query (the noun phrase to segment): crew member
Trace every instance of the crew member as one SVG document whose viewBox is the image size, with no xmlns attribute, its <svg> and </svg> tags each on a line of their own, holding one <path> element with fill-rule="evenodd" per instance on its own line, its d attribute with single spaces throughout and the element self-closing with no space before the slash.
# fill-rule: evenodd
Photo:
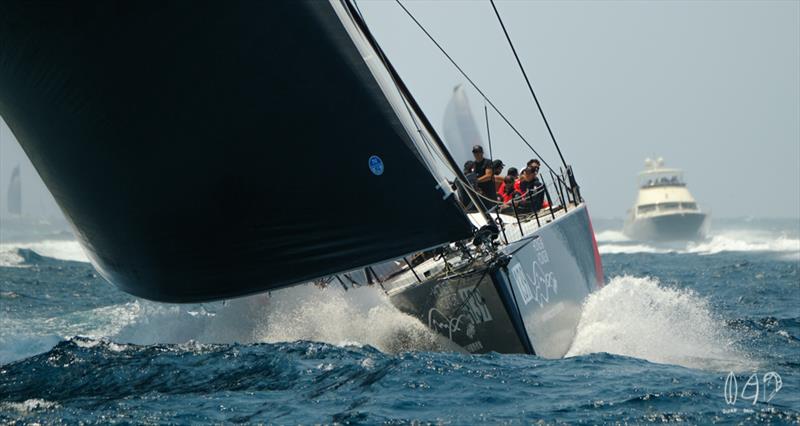
<svg viewBox="0 0 800 426">
<path fill-rule="evenodd" d="M 511 186 L 516 188 L 515 182 L 519 177 L 519 173 L 516 167 L 512 167 L 508 169 L 506 178 L 503 179 L 503 183 L 501 183 L 497 191 L 499 195 L 503 198 L 503 194 L 505 193 L 506 189 L 506 183 L 509 177 L 511 178 Z"/>
<path fill-rule="evenodd" d="M 470 161 L 465 162 L 463 171 L 467 181 L 467 184 L 473 189 L 477 189 L 477 176 L 474 170 L 475 166 L 475 162 L 470 160 Z M 472 201 L 463 186 L 459 185 L 458 188 L 458 196 L 467 211 L 477 211 L 477 209 L 472 202 Z"/>
<path fill-rule="evenodd" d="M 483 148 L 479 145 L 475 145 L 472 150 L 475 161 L 474 171 L 478 177 L 477 180 L 477 186 L 479 191 L 482 195 L 490 200 L 497 200 L 496 190 L 494 181 L 493 162 L 489 159 L 484 157 Z M 487 209 L 493 208 L 494 204 L 484 199 L 482 200 Z"/>
<path fill-rule="evenodd" d="M 493 178 L 495 183 L 495 193 L 499 193 L 499 188 L 504 182 L 504 177 L 502 176 L 502 172 L 505 165 L 500 159 L 492 161 L 493 174 Z"/>
</svg>

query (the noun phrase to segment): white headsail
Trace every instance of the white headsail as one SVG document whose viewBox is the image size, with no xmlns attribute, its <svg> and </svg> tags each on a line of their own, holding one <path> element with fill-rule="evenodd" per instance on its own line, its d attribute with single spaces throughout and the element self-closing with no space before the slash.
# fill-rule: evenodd
<svg viewBox="0 0 800 426">
<path fill-rule="evenodd" d="M 465 90 L 463 86 L 459 84 L 454 88 L 452 97 L 446 108 L 443 123 L 443 128 L 446 144 L 451 153 L 458 163 L 462 165 L 467 161 L 472 160 L 471 148 L 475 145 L 484 145 L 481 133 L 473 116 Z M 489 150 L 484 146 L 484 149 L 488 156 Z"/>
</svg>

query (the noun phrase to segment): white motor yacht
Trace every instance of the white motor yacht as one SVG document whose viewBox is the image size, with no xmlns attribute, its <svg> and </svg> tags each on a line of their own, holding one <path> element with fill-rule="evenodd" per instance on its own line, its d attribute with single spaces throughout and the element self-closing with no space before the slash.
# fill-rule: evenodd
<svg viewBox="0 0 800 426">
<path fill-rule="evenodd" d="M 684 182 L 682 170 L 664 167 L 663 158 L 654 161 L 648 158 L 645 162 L 645 170 L 638 175 L 639 190 L 635 206 L 628 212 L 623 231 L 629 238 L 637 240 L 664 241 L 696 240 L 704 237 L 707 229 L 708 215 L 699 208 L 697 203 Z"/>
</svg>

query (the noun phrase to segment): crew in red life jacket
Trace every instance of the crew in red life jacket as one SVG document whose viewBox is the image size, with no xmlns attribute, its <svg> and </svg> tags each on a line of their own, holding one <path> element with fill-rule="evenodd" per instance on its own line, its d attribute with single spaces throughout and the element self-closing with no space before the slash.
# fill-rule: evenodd
<svg viewBox="0 0 800 426">
<path fill-rule="evenodd" d="M 519 176 L 517 168 L 512 167 L 507 170 L 507 176 L 504 178 L 497 191 L 502 199 L 504 194 L 506 190 L 506 182 L 508 177 L 512 178 L 510 186 L 514 187 L 515 183 Z"/>
<path fill-rule="evenodd" d="M 504 179 L 504 184 L 502 185 L 503 191 L 499 194 L 501 197 L 504 205 L 508 205 L 514 197 L 519 199 L 522 194 L 517 191 L 514 184 L 516 180 L 510 173 Z"/>
</svg>

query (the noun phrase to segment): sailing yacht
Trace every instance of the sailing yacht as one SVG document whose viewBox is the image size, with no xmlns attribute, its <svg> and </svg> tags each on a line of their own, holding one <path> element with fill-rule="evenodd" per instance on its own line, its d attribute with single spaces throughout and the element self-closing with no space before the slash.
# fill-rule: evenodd
<svg viewBox="0 0 800 426">
<path fill-rule="evenodd" d="M 623 229 L 624 234 L 633 240 L 654 241 L 681 241 L 701 239 L 705 236 L 708 223 L 708 215 L 699 208 L 697 203 L 685 184 L 682 170 L 664 167 L 664 160 L 660 156 L 657 160 L 645 159 L 645 170 L 638 174 L 638 196 L 633 208 L 629 210 Z"/>
<path fill-rule="evenodd" d="M 16 165 L 12 171 L 7 191 L 7 200 L 6 207 L 9 215 L 13 217 L 18 217 L 22 215 L 22 195 L 20 171 L 20 166 Z"/>
<path fill-rule="evenodd" d="M 602 285 L 603 275 L 589 215 L 574 174 L 562 157 L 563 173 L 550 168 L 551 182 L 540 193 L 551 200 L 547 209 L 503 214 L 495 208 L 469 212 L 455 194 L 461 188 L 480 207 L 459 166 L 370 32 L 356 5 L 348 0 L 255 2 L 239 0 L 183 4 L 118 3 L 97 0 L 77 3 L 45 2 L 11 3 L 4 8 L 4 18 L 15 25 L 0 25 L 0 111 L 74 228 L 93 265 L 104 278 L 128 293 L 154 301 L 187 303 L 219 300 L 270 291 L 321 279 L 351 277 L 346 271 L 359 271 L 385 290 L 395 305 L 418 318 L 464 351 L 479 353 L 493 351 L 562 356 L 571 341 L 585 296 Z M 333 188 L 294 186 L 296 169 L 328 172 Z M 427 253 L 421 262 L 407 260 L 414 253 Z"/>
</svg>

